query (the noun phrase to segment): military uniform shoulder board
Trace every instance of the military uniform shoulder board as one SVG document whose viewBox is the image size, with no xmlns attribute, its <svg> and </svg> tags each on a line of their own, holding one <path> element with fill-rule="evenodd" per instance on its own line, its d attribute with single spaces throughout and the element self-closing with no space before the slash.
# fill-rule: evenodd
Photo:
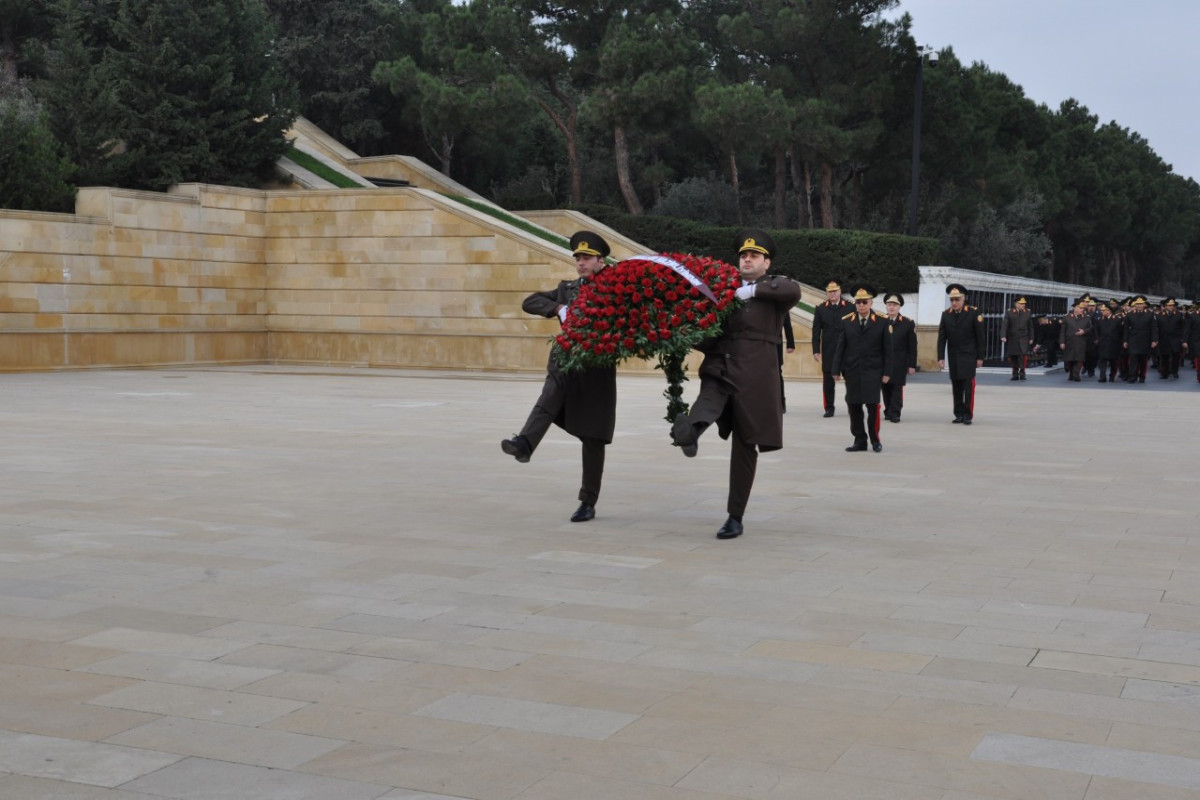
<svg viewBox="0 0 1200 800">
<path fill-rule="evenodd" d="M 852 312 L 842 317 L 843 320 L 849 320 L 853 317 L 855 312 Z"/>
</svg>

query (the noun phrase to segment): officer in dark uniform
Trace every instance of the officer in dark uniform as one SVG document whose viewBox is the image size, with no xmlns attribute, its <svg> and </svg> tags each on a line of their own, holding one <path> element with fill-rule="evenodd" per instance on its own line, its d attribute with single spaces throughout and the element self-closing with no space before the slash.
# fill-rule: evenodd
<svg viewBox="0 0 1200 800">
<path fill-rule="evenodd" d="M 1031 312 L 1027 311 L 1026 298 L 1022 296 L 1016 299 L 1012 308 L 1005 312 L 1001 328 L 1001 342 L 1005 344 L 1005 351 L 1012 370 L 1011 381 L 1026 380 L 1026 371 L 1028 364 L 1028 358 L 1034 344 L 1034 325 Z"/>
<path fill-rule="evenodd" d="M 1158 356 L 1160 377 L 1178 379 L 1182 348 L 1183 316 L 1178 313 L 1177 303 L 1174 298 L 1169 297 L 1162 302 L 1162 313 L 1157 317 L 1159 339 Z"/>
<path fill-rule="evenodd" d="M 882 385 L 882 393 L 884 408 L 884 418 L 893 423 L 899 423 L 901 418 L 904 390 L 908 376 L 916 373 L 918 349 L 915 320 L 901 315 L 900 310 L 905 301 L 902 295 L 892 292 L 885 296 L 885 306 L 891 328 L 892 348 L 892 367 L 889 380 Z"/>
<path fill-rule="evenodd" d="M 1092 337 L 1092 318 L 1087 313 L 1087 304 L 1085 298 L 1078 298 L 1072 312 L 1064 319 L 1060 334 L 1060 347 L 1069 381 L 1081 382 L 1081 374 L 1087 353 L 1088 342 Z"/>
<path fill-rule="evenodd" d="M 720 539 L 733 539 L 743 534 L 742 518 L 753 486 L 758 453 L 782 449 L 783 427 L 777 349 L 781 339 L 780 314 L 797 304 L 801 293 L 799 284 L 789 278 L 767 274 L 776 248 L 772 238 L 763 231 L 750 229 L 739 232 L 736 244 L 739 253 L 738 268 L 743 282 L 735 294 L 743 302 L 729 318 L 722 333 L 697 347 L 705 356 L 698 370 L 701 380 L 699 395 L 687 414 L 678 415 L 672 425 L 672 440 L 688 458 L 696 455 L 700 435 L 715 422 L 722 438 L 732 438 L 727 506 L 728 518 L 716 535 Z"/>
<path fill-rule="evenodd" d="M 872 312 L 872 303 L 875 293 L 873 288 L 864 283 L 851 289 L 855 310 L 842 318 L 842 332 L 835 351 L 833 366 L 835 376 L 845 380 L 846 388 L 845 397 L 850 418 L 850 429 L 854 439 L 847 452 L 866 451 L 869 438 L 874 453 L 883 451 L 880 436 L 880 408 L 881 386 L 889 381 L 892 368 L 891 327 L 887 319 Z"/>
<path fill-rule="evenodd" d="M 1185 359 L 1190 357 L 1197 374 L 1197 381 L 1200 382 L 1200 301 L 1192 305 L 1185 317 L 1183 332 L 1182 351 Z"/>
<path fill-rule="evenodd" d="M 1118 307 L 1116 299 L 1112 299 L 1100 307 L 1100 317 L 1094 321 L 1095 338 L 1098 342 L 1098 355 L 1100 375 L 1099 383 L 1115 382 L 1122 348 L 1122 331 L 1121 322 L 1114 313 Z"/>
<path fill-rule="evenodd" d="M 1125 318 L 1123 346 L 1129 357 L 1129 368 L 1127 382 L 1145 383 L 1150 353 L 1158 347 L 1158 328 L 1156 316 L 1149 310 L 1145 296 L 1139 295 L 1131 301 L 1129 314 Z"/>
<path fill-rule="evenodd" d="M 615 425 L 616 392 L 615 367 L 590 367 L 569 372 L 561 371 L 552 352 L 547 364 L 547 374 L 541 394 L 520 433 L 501 442 L 502 451 L 523 463 L 527 463 L 551 425 L 556 424 L 582 441 L 583 475 L 579 495 L 580 505 L 570 518 L 572 522 L 587 522 L 595 517 L 595 506 L 600 492 L 605 456 L 605 446 L 612 441 Z M 554 291 L 534 292 L 523 301 L 522 308 L 525 312 L 549 318 L 557 316 L 564 323 L 569 313 L 582 313 L 573 305 L 582 285 L 603 269 L 610 247 L 600 235 L 589 231 L 578 231 L 570 238 L 570 246 L 574 254 L 578 279 L 561 282 Z"/>
<path fill-rule="evenodd" d="M 986 350 L 984 321 L 982 311 L 966 304 L 966 289 L 960 284 L 950 284 L 946 289 L 951 307 L 943 311 L 939 325 L 937 348 L 939 368 L 945 368 L 948 363 L 953 396 L 954 422 L 970 425 L 973 421 L 976 369 L 981 367 Z"/>
<path fill-rule="evenodd" d="M 835 410 L 835 380 L 832 368 L 832 361 L 841 329 L 841 318 L 853 310 L 852 304 L 842 298 L 840 281 L 831 278 L 826 285 L 827 300 L 817 305 L 813 312 L 812 335 L 813 358 L 821 364 L 823 381 L 823 394 L 824 416 L 828 418 L 834 416 Z"/>
</svg>

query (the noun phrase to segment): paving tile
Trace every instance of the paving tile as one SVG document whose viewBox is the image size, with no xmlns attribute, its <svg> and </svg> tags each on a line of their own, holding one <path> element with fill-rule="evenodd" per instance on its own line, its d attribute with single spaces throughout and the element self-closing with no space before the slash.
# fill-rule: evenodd
<svg viewBox="0 0 1200 800">
<path fill-rule="evenodd" d="M 1140 751 L 1004 734 L 988 734 L 971 755 L 972 760 L 1031 766 L 1140 782 L 1162 784 L 1200 791 L 1200 759 Z"/>
<path fill-rule="evenodd" d="M 204 660 L 217 658 L 251 646 L 254 642 L 222 640 L 188 635 L 136 630 L 127 628 L 115 628 L 81 637 L 70 642 L 74 645 L 129 652 L 146 653 Z"/>
<path fill-rule="evenodd" d="M 188 758 L 157 772 L 124 785 L 124 789 L 177 800 L 244 800 L 248 798 L 263 800 L 376 800 L 390 791 L 389 787 L 289 771 L 195 758 Z"/>
<path fill-rule="evenodd" d="M 543 769 L 484 756 L 466 760 L 457 754 L 389 748 L 366 744 L 352 744 L 307 763 L 302 769 L 311 774 L 403 788 L 407 790 L 479 800 L 511 800 L 547 775 Z"/>
<path fill-rule="evenodd" d="M 106 787 L 117 787 L 146 774 L 152 773 L 178 761 L 180 756 L 141 749 L 27 734 L 0 731 L 0 770 L 27 776 L 60 780 Z"/>
<path fill-rule="evenodd" d="M 16 800 L 91 800 L 154 800 L 150 795 L 130 792 L 118 789 L 108 789 L 92 785 L 73 783 L 62 780 L 37 778 L 20 775 L 0 775 L 0 797 Z"/>
<path fill-rule="evenodd" d="M 146 681 L 96 697 L 87 702 L 94 705 L 204 720 L 218 721 L 239 725 L 258 725 L 304 707 L 306 703 L 210 689 L 150 682 Z"/>
<path fill-rule="evenodd" d="M 605 739 L 637 719 L 637 715 L 604 710 L 469 694 L 455 693 L 414 712 L 418 716 L 424 716 L 483 725 L 491 725 L 535 732 L 548 733 L 592 739 Z"/>
<path fill-rule="evenodd" d="M 381 678 L 404 668 L 404 663 L 388 657 L 379 657 L 270 645 L 255 645 L 237 651 L 221 659 L 219 663 L 276 671 L 322 674 L 367 680 Z"/>
<path fill-rule="evenodd" d="M 215 689 L 235 689 L 277 674 L 277 670 L 243 667 L 225 663 L 137 653 L 131 653 L 89 663 L 76 671 L 140 679 L 162 683 L 177 684 Z"/>
<path fill-rule="evenodd" d="M 348 741 L 408 749 L 445 752 L 464 747 L 491 733 L 494 728 L 487 724 L 473 724 L 385 711 L 380 711 L 318 703 L 296 711 L 269 724 L 271 730 L 286 731 L 313 736 L 326 736 Z"/>
<path fill-rule="evenodd" d="M 344 745 L 344 740 L 272 730 L 168 716 L 105 739 L 106 743 L 259 766 L 287 769 L 293 768 Z"/>
</svg>

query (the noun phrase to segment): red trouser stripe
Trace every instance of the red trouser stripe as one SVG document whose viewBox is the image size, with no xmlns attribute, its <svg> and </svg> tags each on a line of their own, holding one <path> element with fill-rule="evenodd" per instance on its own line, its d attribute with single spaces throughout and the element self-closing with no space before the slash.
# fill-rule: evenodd
<svg viewBox="0 0 1200 800">
<path fill-rule="evenodd" d="M 973 377 L 969 386 L 967 401 L 967 405 L 969 414 L 973 418 L 976 381 Z"/>
<path fill-rule="evenodd" d="M 873 410 L 871 415 L 872 419 L 872 428 L 873 438 L 875 441 L 879 441 L 880 420 L 880 404 L 875 404 L 871 407 Z"/>
</svg>

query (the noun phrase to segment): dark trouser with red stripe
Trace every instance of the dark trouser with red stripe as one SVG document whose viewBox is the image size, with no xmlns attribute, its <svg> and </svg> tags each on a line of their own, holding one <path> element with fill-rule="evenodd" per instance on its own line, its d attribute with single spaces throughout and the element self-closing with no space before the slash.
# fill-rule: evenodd
<svg viewBox="0 0 1200 800">
<path fill-rule="evenodd" d="M 823 408 L 827 411 L 832 410 L 835 406 L 835 401 L 834 388 L 836 384 L 833 374 L 830 372 L 823 371 Z"/>
<path fill-rule="evenodd" d="M 904 386 L 886 383 L 882 385 L 882 395 L 884 406 L 884 417 L 888 419 L 899 419 L 902 413 L 903 403 Z"/>
<path fill-rule="evenodd" d="M 1139 354 L 1137 355 L 1130 355 L 1130 369 L 1129 380 L 1132 381 L 1136 380 L 1144 382 L 1147 374 L 1148 368 L 1149 358 L 1148 354 Z"/>
<path fill-rule="evenodd" d="M 1180 352 L 1160 351 L 1159 356 L 1159 367 L 1160 375 L 1164 378 L 1172 376 L 1178 376 L 1180 360 Z"/>
<path fill-rule="evenodd" d="M 856 444 L 865 444 L 869 437 L 872 444 L 879 443 L 880 413 L 880 404 L 858 404 L 846 402 L 850 419 L 850 429 Z"/>
<path fill-rule="evenodd" d="M 956 418 L 973 419 L 973 412 L 975 388 L 975 378 L 951 380 L 954 406 L 954 414 Z"/>
</svg>

